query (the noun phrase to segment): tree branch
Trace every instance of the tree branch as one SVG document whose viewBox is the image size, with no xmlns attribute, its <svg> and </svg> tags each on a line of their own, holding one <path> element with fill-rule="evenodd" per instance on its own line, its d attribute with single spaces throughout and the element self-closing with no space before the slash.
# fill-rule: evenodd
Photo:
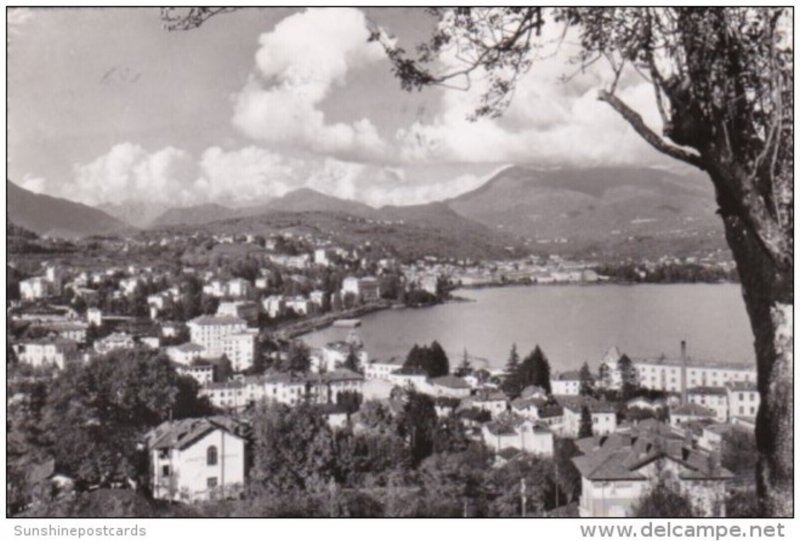
<svg viewBox="0 0 800 541">
<path fill-rule="evenodd" d="M 604 90 L 600 90 L 598 99 L 607 103 L 618 112 L 641 137 L 658 151 L 674 158 L 690 164 L 702 170 L 705 170 L 705 166 L 700 156 L 673 145 L 667 142 L 648 127 L 645 123 L 640 114 L 632 109 L 616 96 Z"/>
</svg>

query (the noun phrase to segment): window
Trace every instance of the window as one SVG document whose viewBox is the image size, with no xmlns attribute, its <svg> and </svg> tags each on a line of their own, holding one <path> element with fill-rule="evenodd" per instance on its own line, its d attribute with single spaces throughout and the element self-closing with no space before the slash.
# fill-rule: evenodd
<svg viewBox="0 0 800 541">
<path fill-rule="evenodd" d="M 213 466 L 217 464 L 218 455 L 216 446 L 210 446 L 207 450 L 207 466 Z"/>
<path fill-rule="evenodd" d="M 217 487 L 218 483 L 217 481 L 217 477 L 211 477 L 207 478 L 207 488 L 211 489 Z"/>
<path fill-rule="evenodd" d="M 170 469 L 169 465 L 163 465 L 162 468 L 162 476 L 164 477 L 168 477 L 170 474 Z"/>
</svg>

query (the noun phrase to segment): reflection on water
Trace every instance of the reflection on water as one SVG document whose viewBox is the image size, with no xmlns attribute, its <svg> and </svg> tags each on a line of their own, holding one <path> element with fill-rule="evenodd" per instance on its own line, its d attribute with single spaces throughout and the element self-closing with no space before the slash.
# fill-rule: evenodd
<svg viewBox="0 0 800 541">
<path fill-rule="evenodd" d="M 522 357 L 539 344 L 556 370 L 579 368 L 585 360 L 595 369 L 604 352 L 614 344 L 632 357 L 661 355 L 678 356 L 680 339 L 687 339 L 690 356 L 696 359 L 726 360 L 736 362 L 753 362 L 753 338 L 738 285 L 679 284 L 675 285 L 657 285 L 527 286 L 456 291 L 457 295 L 475 301 L 450 303 L 429 308 L 390 310 L 366 315 L 358 331 L 371 358 L 404 357 L 413 344 L 438 340 L 449 354 L 452 367 L 459 363 L 466 348 L 476 367 L 482 357 L 493 367 L 503 367 L 512 343 L 516 343 Z M 327 328 L 302 337 L 313 347 L 346 337 L 348 329 Z"/>
</svg>

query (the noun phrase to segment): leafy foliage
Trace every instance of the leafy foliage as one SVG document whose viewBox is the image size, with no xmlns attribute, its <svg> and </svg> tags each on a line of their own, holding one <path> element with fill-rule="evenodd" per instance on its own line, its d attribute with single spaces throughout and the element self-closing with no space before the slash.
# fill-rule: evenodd
<svg viewBox="0 0 800 541">
<path fill-rule="evenodd" d="M 415 344 L 410 351 L 403 366 L 408 369 L 415 369 L 423 371 L 428 377 L 433 378 L 449 374 L 450 370 L 448 357 L 439 343 L 435 341 L 429 346 L 419 346 Z"/>
<path fill-rule="evenodd" d="M 653 488 L 639 499 L 634 506 L 632 512 L 632 516 L 638 517 L 657 518 L 694 518 L 702 516 L 695 508 L 691 502 L 690 498 L 677 490 L 669 486 L 664 481 L 659 481 Z"/>
</svg>

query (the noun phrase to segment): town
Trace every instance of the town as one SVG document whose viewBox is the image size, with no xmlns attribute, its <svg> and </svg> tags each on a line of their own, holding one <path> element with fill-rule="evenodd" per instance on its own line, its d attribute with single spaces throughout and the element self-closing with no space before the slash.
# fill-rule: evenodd
<svg viewBox="0 0 800 541">
<path fill-rule="evenodd" d="M 492 261 L 450 260 L 429 256 L 406 261 L 370 244 L 339 246 L 324 238 L 287 231 L 279 233 L 204 236 L 196 233 L 145 239 L 84 239 L 85 251 L 20 251 L 9 261 L 19 280 L 9 287 L 8 328 L 10 513 L 46 516 L 87 503 L 96 493 L 143 500 L 153 516 L 441 516 L 635 516 L 652 490 L 664 488 L 686 496 L 684 516 L 747 516 L 754 488 L 755 417 L 759 404 L 755 368 L 691 358 L 682 342 L 673 357 L 639 358 L 612 348 L 578 371 L 551 371 L 547 356 L 539 347 L 523 358 L 510 343 L 510 357 L 478 367 L 468 352 L 450 359 L 438 343 L 413 345 L 404 359 L 365 349 L 358 319 L 372 311 L 459 301 L 456 288 L 525 284 L 536 287 L 610 282 L 618 278 L 610 268 L 551 255 Z M 625 269 L 641 279 L 669 268 L 700 268 L 715 280 L 729 277 L 730 265 L 710 260 L 644 262 Z M 305 332 L 332 325 L 347 329 L 347 339 L 311 348 L 302 340 Z M 28 234 L 29 241 L 46 245 L 51 241 Z"/>
</svg>

